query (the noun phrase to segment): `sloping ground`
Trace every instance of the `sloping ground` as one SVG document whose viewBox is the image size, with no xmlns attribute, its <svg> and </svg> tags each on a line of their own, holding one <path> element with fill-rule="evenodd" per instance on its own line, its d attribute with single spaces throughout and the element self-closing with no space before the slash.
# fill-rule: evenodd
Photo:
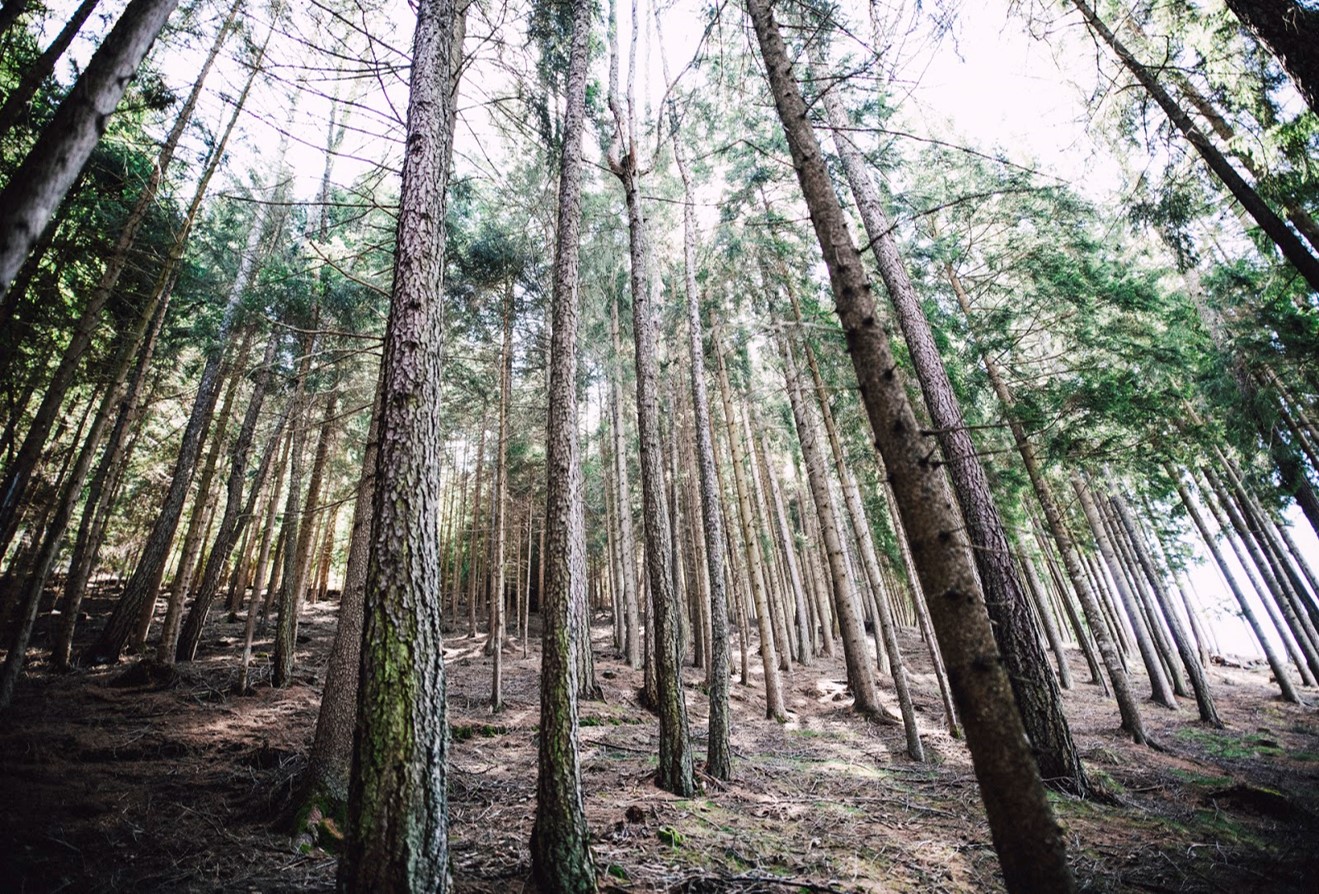
<svg viewBox="0 0 1319 894">
<path fill-rule="evenodd" d="M 581 705 L 586 803 L 603 887 L 619 891 L 750 892 L 987 891 L 1002 887 L 965 747 L 945 734 L 939 698 L 919 639 L 905 634 L 930 761 L 919 765 L 905 758 L 900 727 L 867 725 L 849 713 L 841 659 L 795 669 L 787 686 L 792 717 L 785 726 L 764 720 L 756 655 L 751 655 L 752 687 L 734 686 L 736 780 L 725 788 L 709 779 L 696 799 L 677 799 L 653 788 L 656 721 L 635 702 L 640 676 L 613 659 L 604 627 L 596 629 L 597 671 L 606 699 Z M 324 660 L 334 629 L 334 605 L 309 609 L 294 686 L 271 690 L 262 669 L 254 696 L 232 695 L 241 625 L 214 622 L 198 659 L 171 684 L 114 685 L 123 667 L 53 676 L 38 659 L 0 728 L 0 890 L 97 892 L 328 891 L 333 889 L 334 855 L 272 832 L 269 821 L 286 797 L 313 732 Z M 1146 720 L 1162 751 L 1134 747 L 1118 734 L 1116 708 L 1086 684 L 1065 695 L 1074 734 L 1092 775 L 1117 797 L 1114 805 L 1055 797 L 1078 880 L 1091 891 L 1313 892 L 1319 869 L 1319 727 L 1315 709 L 1284 705 L 1272 698 L 1266 670 L 1215 668 L 1209 673 L 1227 730 L 1197 725 L 1191 702 L 1175 713 L 1146 704 Z M 453 873 L 458 892 L 530 891 L 527 840 L 533 815 L 538 653 L 510 641 L 505 659 L 506 711 L 488 713 L 489 664 L 479 641 L 455 634 L 447 642 L 454 765 L 451 780 Z M 688 669 L 687 694 L 698 758 L 703 754 L 706 705 L 698 671 Z M 258 664 L 264 668 L 269 640 L 258 643 Z M 1086 678 L 1078 653 L 1074 675 Z"/>
</svg>

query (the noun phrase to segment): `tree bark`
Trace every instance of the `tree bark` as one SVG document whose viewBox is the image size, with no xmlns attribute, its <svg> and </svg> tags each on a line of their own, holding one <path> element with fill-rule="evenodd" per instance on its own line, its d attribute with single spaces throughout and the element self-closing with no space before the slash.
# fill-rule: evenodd
<svg viewBox="0 0 1319 894">
<path fill-rule="evenodd" d="M 0 280 L 0 295 L 8 288 L 31 247 L 79 174 L 102 136 L 111 115 L 154 40 L 177 5 L 179 0 L 131 0 L 27 155 L 0 195 Z"/>
<path fill-rule="evenodd" d="M 897 506 L 908 535 L 962 718 L 990 827 L 1009 892 L 1075 890 L 1060 829 L 1049 806 L 993 638 L 969 548 L 940 470 L 929 461 L 934 448 L 920 432 L 885 332 L 877 323 L 870 290 L 796 83 L 787 51 L 766 0 L 748 0 L 747 4 L 795 168 L 829 272 L 833 293 L 871 426 L 897 496 Z"/>
<path fill-rule="evenodd" d="M 419 0 L 414 40 L 390 310 L 384 346 L 379 442 L 364 623 L 356 742 L 350 786 L 348 837 L 338 876 L 341 891 L 447 891 L 450 885 L 447 793 L 448 731 L 445 704 L 439 540 L 441 433 L 440 392 L 444 323 L 443 290 L 446 191 L 452 150 L 465 11 L 453 0 Z"/>
<path fill-rule="evenodd" d="M 546 894 L 589 894 L 597 889 L 582 796 L 577 701 L 577 668 L 573 658 L 572 603 L 584 591 L 586 567 L 582 473 L 578 440 L 578 408 L 576 383 L 579 312 L 579 258 L 584 130 L 592 3 L 574 0 L 560 160 L 559 197 L 551 301 L 551 340 L 549 366 L 549 403 L 546 440 L 547 502 L 540 553 L 545 572 L 538 594 L 542 621 L 542 652 L 536 812 L 530 842 L 532 874 Z"/>
<path fill-rule="evenodd" d="M 100 0 L 83 0 L 71 14 L 64 27 L 47 48 L 23 73 L 22 78 L 9 92 L 0 108 L 0 141 L 5 138 L 27 109 L 40 86 L 52 73 L 56 65 L 94 10 Z"/>
<path fill-rule="evenodd" d="M 1319 42 L 1319 12 L 1311 5 L 1293 0 L 1227 0 L 1227 4 L 1244 26 L 1272 51 L 1312 111 L 1319 115 L 1319 56 L 1315 49 Z"/>
<path fill-rule="evenodd" d="M 308 793 L 305 800 L 320 807 L 323 815 L 337 815 L 347 805 L 354 738 L 368 561 L 372 539 L 372 510 L 379 436 L 380 392 L 377 388 L 356 494 L 348 558 L 335 635 L 328 662 L 323 695 L 305 777 Z"/>
<path fill-rule="evenodd" d="M 1031 622 L 1030 605 L 1014 563 L 998 509 L 926 317 L 900 253 L 892 227 L 859 152 L 845 139 L 846 115 L 835 91 L 825 91 L 822 97 L 835 142 L 881 275 L 901 327 L 968 533 L 997 643 L 1043 778 L 1051 784 L 1083 796 L 1089 788 L 1062 707 L 1058 685 Z M 1134 737 L 1141 737 L 1139 716 L 1130 700 L 1123 707 L 1123 723 Z"/>
<path fill-rule="evenodd" d="M 1086 0 L 1071 0 L 1095 34 L 1107 45 L 1165 113 L 1171 122 L 1197 152 L 1209 168 L 1314 290 L 1319 290 L 1319 260 L 1243 178 L 1178 104 L 1147 67 L 1140 63 L 1113 33 Z M 1307 58 L 1315 58 L 1312 48 Z"/>
</svg>

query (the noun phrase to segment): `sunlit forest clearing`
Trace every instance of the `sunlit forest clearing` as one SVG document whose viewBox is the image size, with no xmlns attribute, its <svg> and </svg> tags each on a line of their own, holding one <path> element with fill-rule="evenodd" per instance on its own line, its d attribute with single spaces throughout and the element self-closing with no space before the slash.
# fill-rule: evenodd
<svg viewBox="0 0 1319 894">
<path fill-rule="evenodd" d="M 1319 116 L 1319 10 L 1296 0 L 1010 3 L 742 3 L 180 0 L 4 0 L 0 8 L 0 790 L 0 888 L 25 891 L 827 892 L 1312 891 L 1319 864 L 1319 497 Z"/>
</svg>

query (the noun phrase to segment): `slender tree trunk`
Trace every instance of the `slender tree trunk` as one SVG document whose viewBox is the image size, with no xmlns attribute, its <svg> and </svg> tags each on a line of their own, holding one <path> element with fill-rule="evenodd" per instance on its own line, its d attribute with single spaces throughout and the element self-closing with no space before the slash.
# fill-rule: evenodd
<svg viewBox="0 0 1319 894">
<path fill-rule="evenodd" d="M 503 656 L 505 633 L 506 578 L 505 571 L 506 552 L 508 474 L 507 463 L 512 370 L 513 284 L 511 279 L 506 282 L 503 298 L 503 340 L 500 358 L 500 403 L 496 462 L 495 535 L 494 580 L 490 640 L 493 646 L 492 688 L 490 705 L 492 713 L 497 713 L 503 709 L 502 692 Z"/>
<path fill-rule="evenodd" d="M 251 516 L 269 466 L 272 450 L 266 451 L 250 490 L 246 507 L 242 503 L 243 490 L 251 448 L 262 407 L 270 386 L 279 340 L 273 333 L 269 338 L 247 407 L 232 451 L 224 514 L 205 565 L 197 595 L 189 611 L 178 640 L 176 660 L 189 661 L 194 659 L 208 612 L 220 583 L 220 576 L 234 546 Z M 282 417 L 271 440 L 276 440 L 286 417 Z"/>
<path fill-rule="evenodd" d="M 592 5 L 581 0 L 572 3 L 572 25 L 565 98 L 566 108 L 561 148 L 558 216 L 553 273 L 547 438 L 547 505 L 540 552 L 544 572 L 538 592 L 542 622 L 541 713 L 538 760 L 536 813 L 530 843 L 533 877 L 550 894 L 578 894 L 597 890 L 582 796 L 577 705 L 578 684 L 573 641 L 572 604 L 585 589 L 586 568 L 582 474 L 578 442 L 577 365 L 579 251 L 581 214 L 582 138 L 585 126 L 588 53 Z"/>
<path fill-rule="evenodd" d="M 822 98 L 847 179 L 859 210 L 885 286 L 905 338 L 968 533 L 998 647 L 1042 775 L 1050 784 L 1083 796 L 1089 787 L 1061 705 L 1058 687 L 1031 621 L 1029 601 L 1015 567 L 999 511 L 926 317 L 902 258 L 892 228 L 859 152 L 843 136 L 847 116 L 835 91 L 825 91 Z M 1124 728 L 1137 740 L 1144 736 L 1133 700 L 1119 696 Z M 1080 594 L 1087 613 L 1095 608 L 1091 593 Z M 1073 550 L 1069 563 L 1069 571 L 1078 564 Z"/>
<path fill-rule="evenodd" d="M 897 498 L 897 506 L 908 535 L 959 708 L 1007 888 L 1011 892 L 1075 890 L 1061 832 L 1050 808 L 994 640 L 970 553 L 941 471 L 928 461 L 933 447 L 921 435 L 885 332 L 877 322 L 869 287 L 796 83 L 787 51 L 766 0 L 749 0 L 747 4 L 798 177 L 819 240 L 863 400 Z"/>
<path fill-rule="evenodd" d="M 71 14 L 64 27 L 43 53 L 30 65 L 26 68 L 20 81 L 9 92 L 0 108 L 0 141 L 5 138 L 27 109 L 40 86 L 53 72 L 56 65 L 94 10 L 100 0 L 83 0 Z"/>
<path fill-rule="evenodd" d="M 1245 594 L 1240 587 L 1223 556 L 1216 539 L 1206 523 L 1198 507 L 1181 478 L 1168 468 L 1169 477 L 1177 483 L 1178 493 L 1197 530 L 1228 585 L 1241 610 L 1241 616 L 1251 630 L 1265 655 L 1284 700 L 1297 704 L 1301 701 L 1292 684 L 1284 663 L 1276 653 L 1271 642 L 1264 632 Z"/>
<path fill-rule="evenodd" d="M 882 720 L 883 710 L 879 702 L 864 632 L 850 573 L 847 568 L 837 518 L 837 513 L 825 463 L 819 443 L 815 417 L 804 397 L 792 350 L 785 337 L 780 339 L 779 346 L 784 368 L 787 388 L 817 519 L 832 585 L 833 605 L 842 641 L 848 680 L 854 699 L 854 709 L 864 716 Z"/>
<path fill-rule="evenodd" d="M 314 515 L 318 510 L 326 465 L 333 437 L 338 405 L 337 394 L 332 393 L 326 400 L 306 496 L 299 519 L 291 529 L 297 532 L 296 545 L 290 560 L 285 562 L 285 580 L 280 596 L 278 623 L 273 656 L 273 684 L 278 688 L 290 683 L 295 660 L 298 625 L 307 586 L 306 577 L 313 543 Z M 295 478 L 300 480 L 299 453 L 295 447 L 294 460 Z M 290 484 L 290 512 L 297 511 L 292 501 L 297 489 Z M 295 541 L 291 536 L 285 541 L 291 548 Z M 442 603 L 435 608 L 442 614 Z M 436 535 L 438 541 L 438 516 Z"/>
<path fill-rule="evenodd" d="M 356 494 L 347 566 L 340 603 L 338 622 L 326 672 L 325 686 L 305 777 L 307 788 L 306 802 L 319 806 L 323 815 L 337 815 L 347 805 L 354 738 L 368 560 L 372 538 L 372 510 L 378 446 L 380 391 L 378 386 Z"/>
<path fill-rule="evenodd" d="M 4 553 L 17 522 L 17 511 L 24 498 L 30 477 L 49 435 L 50 430 L 100 322 L 101 314 L 114 291 L 138 234 L 152 206 L 187 124 L 191 121 L 206 76 L 228 32 L 228 23 L 223 27 L 161 149 L 151 173 L 125 221 L 107 259 L 104 268 L 81 313 L 78 322 L 48 383 L 15 460 L 7 467 L 0 488 L 0 556 Z M 0 289 L 0 300 L 9 300 L 3 295 L 13 274 L 3 270 L 13 240 L 24 225 L 20 212 L 6 204 L 12 193 L 19 194 L 28 186 L 19 177 L 40 175 L 36 171 L 14 173 L 0 198 Z M 203 195 L 229 135 L 228 128 L 212 154 L 212 160 L 198 184 L 197 195 Z M 243 94 L 236 104 L 235 116 L 243 104 L 260 63 L 260 56 Z M 175 243 L 185 239 L 196 210 L 189 213 Z M 42 141 L 59 122 L 58 112 L 43 134 Z M 124 12 L 124 18 L 144 0 L 134 0 Z M 172 282 L 173 273 L 162 273 L 162 280 Z M 113 32 L 102 45 L 102 51 L 114 37 Z M 90 65 L 83 78 L 92 75 Z M 77 86 L 66 101 L 73 100 Z"/>
<path fill-rule="evenodd" d="M 247 378 L 251 332 L 244 335 L 228 373 L 230 380 L 220 404 L 220 408 L 214 423 L 208 451 L 202 467 L 191 517 L 184 538 L 179 563 L 172 586 L 156 655 L 156 663 L 163 665 L 174 664 L 184 605 L 189 594 L 194 576 L 194 569 L 202 543 L 206 521 L 215 509 L 215 497 L 212 493 L 212 483 L 220 455 L 225 446 L 235 398 L 240 384 Z"/>
<path fill-rule="evenodd" d="M 640 623 L 635 564 L 636 546 L 632 523 L 631 494 L 623 429 L 624 419 L 621 390 L 623 358 L 618 323 L 617 300 L 611 302 L 610 319 L 614 374 L 609 385 L 611 411 L 612 449 L 614 468 L 615 502 L 618 528 L 618 538 L 622 568 L 622 597 L 626 614 L 626 624 L 624 657 L 631 668 L 641 668 L 642 660 L 639 627 Z"/>
<path fill-rule="evenodd" d="M 220 363 L 233 331 L 241 300 L 258 262 L 260 240 L 263 232 L 266 206 L 261 205 L 251 227 L 235 279 L 231 285 L 217 339 L 217 347 L 207 358 L 187 425 L 184 432 L 165 501 L 149 535 L 142 557 L 102 633 L 86 654 L 87 661 L 95 663 L 112 663 L 118 660 L 143 603 L 155 597 L 183 506 L 195 469 L 203 433 L 218 394 Z"/>
<path fill-rule="evenodd" d="M 1124 499 L 1115 494 L 1110 496 L 1110 503 L 1132 546 L 1137 560 L 1153 590 L 1157 601 L 1168 625 L 1195 695 L 1201 720 L 1212 726 L 1219 727 L 1223 725 L 1217 714 L 1203 669 L 1178 617 L 1161 576 L 1154 564 L 1142 535 L 1131 515 Z"/>
<path fill-rule="evenodd" d="M 757 616 L 766 695 L 766 717 L 782 722 L 787 720 L 777 656 L 763 574 L 764 568 L 744 471 L 745 456 L 738 434 L 726 368 L 721 351 L 719 334 L 716 328 L 712 333 L 712 341 L 715 351 L 720 389 L 730 451 L 747 572 Z"/>
<path fill-rule="evenodd" d="M 1109 47 L 1201 157 L 1204 162 L 1313 289 L 1319 290 L 1319 259 L 1277 215 L 1219 151 L 1157 79 L 1153 72 L 1139 61 L 1113 33 L 1086 0 L 1072 0 L 1073 4 L 1097 36 Z M 1250 0 L 1242 0 L 1238 5 L 1253 5 Z M 1316 54 L 1311 49 L 1306 58 L 1314 58 Z"/>
</svg>

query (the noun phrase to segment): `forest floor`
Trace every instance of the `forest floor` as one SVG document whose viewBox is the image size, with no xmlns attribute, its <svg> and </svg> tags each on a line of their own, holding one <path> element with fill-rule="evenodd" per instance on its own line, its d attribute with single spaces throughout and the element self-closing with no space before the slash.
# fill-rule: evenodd
<svg viewBox="0 0 1319 894">
<path fill-rule="evenodd" d="M 0 720 L 0 892 L 280 892 L 333 890 L 335 856 L 272 830 L 271 818 L 287 798 L 313 734 L 336 605 L 311 605 L 301 629 L 297 679 L 284 691 L 268 686 L 268 639 L 259 643 L 254 695 L 233 694 L 243 628 L 216 615 L 198 657 L 171 686 L 115 684 L 124 666 L 53 675 L 39 658 L 40 632 L 11 711 Z M 638 675 L 612 656 L 607 627 L 595 628 L 597 673 L 605 698 L 580 706 L 585 800 L 603 890 L 619 892 L 973 892 L 1001 890 L 1001 882 L 965 746 L 948 736 L 927 653 L 914 633 L 904 633 L 929 760 L 921 765 L 905 757 L 901 727 L 866 723 L 850 713 L 841 658 L 794 669 L 786 688 L 791 714 L 786 725 L 764 720 L 758 658 L 751 656 L 752 686 L 733 685 L 735 780 L 685 800 L 652 786 L 658 724 L 637 702 Z M 1276 700 L 1267 669 L 1214 667 L 1209 675 L 1226 729 L 1198 725 L 1193 701 L 1173 712 L 1145 703 L 1146 724 L 1162 750 L 1134 746 L 1118 732 L 1116 707 L 1090 684 L 1079 651 L 1072 656 L 1076 688 L 1065 694 L 1066 712 L 1090 775 L 1117 796 L 1113 805 L 1052 795 L 1078 880 L 1086 891 L 1314 892 L 1319 874 L 1319 713 Z M 453 736 L 450 794 L 453 873 L 457 892 L 530 892 L 528 842 L 534 807 L 539 653 L 511 643 L 504 660 L 506 711 L 492 716 L 487 707 L 491 663 L 460 630 L 446 638 L 449 714 Z M 707 705 L 698 670 L 687 669 L 686 695 L 698 761 L 703 757 Z M 104 598 L 89 604 L 94 615 L 109 610 Z"/>
</svg>

